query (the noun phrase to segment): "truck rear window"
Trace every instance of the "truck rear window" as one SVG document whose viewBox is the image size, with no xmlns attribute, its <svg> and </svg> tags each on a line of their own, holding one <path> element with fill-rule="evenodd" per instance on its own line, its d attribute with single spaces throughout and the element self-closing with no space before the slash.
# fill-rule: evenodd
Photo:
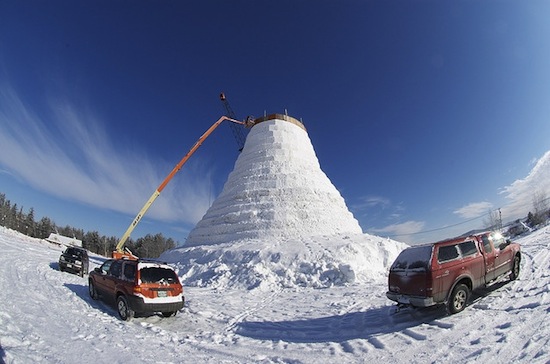
<svg viewBox="0 0 550 364">
<path fill-rule="evenodd" d="M 427 245 L 425 246 L 416 246 L 410 247 L 402 251 L 396 259 L 392 265 L 391 270 L 395 271 L 400 270 L 409 270 L 428 271 L 429 263 L 431 259 L 432 249 L 432 245 Z"/>
</svg>

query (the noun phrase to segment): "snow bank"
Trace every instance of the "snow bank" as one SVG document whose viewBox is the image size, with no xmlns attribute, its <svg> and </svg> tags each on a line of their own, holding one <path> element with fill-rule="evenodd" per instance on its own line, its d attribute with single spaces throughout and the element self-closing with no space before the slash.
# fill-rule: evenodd
<svg viewBox="0 0 550 364">
<path fill-rule="evenodd" d="M 161 258 L 176 267 L 185 286 L 224 288 L 236 288 L 270 290 L 281 288 L 309 287 L 320 288 L 345 285 L 360 282 L 367 282 L 385 277 L 394 258 L 408 245 L 391 240 L 363 234 L 341 236 L 324 236 L 286 240 L 269 239 L 263 240 L 244 240 L 212 246 L 208 245 L 178 248 L 164 253 Z"/>
</svg>

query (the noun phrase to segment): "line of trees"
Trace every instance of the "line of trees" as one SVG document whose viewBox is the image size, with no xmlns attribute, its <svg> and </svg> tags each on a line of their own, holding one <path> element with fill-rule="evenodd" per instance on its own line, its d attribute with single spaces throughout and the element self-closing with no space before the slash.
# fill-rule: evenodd
<svg viewBox="0 0 550 364">
<path fill-rule="evenodd" d="M 31 207 L 28 212 L 24 212 L 23 206 L 19 206 L 6 198 L 5 194 L 0 193 L 0 225 L 31 237 L 43 239 L 47 238 L 52 233 L 57 233 L 61 235 L 75 238 L 82 241 L 83 247 L 94 253 L 105 256 L 110 256 L 111 252 L 115 249 L 119 239 L 113 236 L 109 237 L 100 234 L 96 231 L 90 231 L 86 232 L 82 229 L 78 229 L 67 225 L 66 227 L 57 226 L 49 217 L 44 217 L 37 221 L 35 220 L 35 216 L 34 208 Z M 173 239 L 164 237 L 162 233 L 153 235 L 149 234 L 135 240 L 129 238 L 125 245 L 135 254 L 140 257 L 157 258 L 162 253 L 167 250 L 175 248 L 178 244 Z"/>
<path fill-rule="evenodd" d="M 527 220 L 526 222 L 529 226 L 534 227 L 545 222 L 550 217 L 549 200 L 546 195 L 543 191 L 536 191 L 533 196 L 533 205 L 534 211 L 528 213 Z"/>
<path fill-rule="evenodd" d="M 526 218 L 518 219 L 514 223 L 519 223 L 522 219 L 526 225 L 533 228 L 545 223 L 550 219 L 550 200 L 544 191 L 537 191 L 533 194 L 532 203 L 533 210 L 529 211 Z M 484 226 L 490 229 L 500 229 L 503 227 L 500 208 L 494 210 L 490 210 L 483 222 Z"/>
</svg>

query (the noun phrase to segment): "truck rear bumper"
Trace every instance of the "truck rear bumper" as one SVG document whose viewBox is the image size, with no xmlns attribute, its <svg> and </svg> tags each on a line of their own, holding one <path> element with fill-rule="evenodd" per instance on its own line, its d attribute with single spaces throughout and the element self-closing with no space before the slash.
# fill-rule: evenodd
<svg viewBox="0 0 550 364">
<path fill-rule="evenodd" d="M 431 306 L 436 304 L 433 299 L 433 297 L 422 297 L 407 295 L 399 294 L 389 291 L 386 294 L 387 298 L 400 304 L 413 306 L 418 307 L 426 307 Z"/>
</svg>

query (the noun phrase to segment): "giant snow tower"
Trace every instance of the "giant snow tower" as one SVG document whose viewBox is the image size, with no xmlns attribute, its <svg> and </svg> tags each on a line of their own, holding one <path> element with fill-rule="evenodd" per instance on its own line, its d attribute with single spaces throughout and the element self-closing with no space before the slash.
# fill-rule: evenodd
<svg viewBox="0 0 550 364">
<path fill-rule="evenodd" d="M 357 221 L 348 209 L 343 198 L 322 170 L 304 125 L 299 121 L 287 115 L 274 114 L 254 120 L 254 124 L 247 137 L 244 147 L 235 164 L 234 169 L 230 174 L 219 197 L 215 200 L 202 219 L 190 233 L 187 239 L 187 246 L 219 244 L 246 239 L 276 238 L 289 239 L 324 235 L 361 234 L 362 230 Z"/>
</svg>

